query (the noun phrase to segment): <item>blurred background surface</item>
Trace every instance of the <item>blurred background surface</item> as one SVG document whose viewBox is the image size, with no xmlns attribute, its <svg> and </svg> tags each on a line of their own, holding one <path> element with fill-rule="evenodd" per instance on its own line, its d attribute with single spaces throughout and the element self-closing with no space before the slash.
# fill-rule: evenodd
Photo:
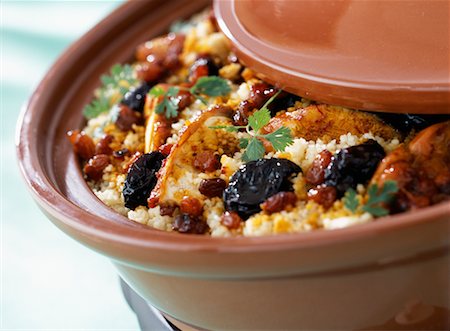
<svg viewBox="0 0 450 331">
<path fill-rule="evenodd" d="M 139 330 L 134 313 L 128 307 L 121 293 L 117 273 L 107 259 L 87 249 L 65 235 L 49 222 L 33 202 L 20 176 L 15 154 L 14 138 L 16 122 L 21 108 L 48 69 L 65 48 L 120 4 L 115 1 L 33 1 L 1 1 L 1 110 L 0 114 L 1 130 L 1 203 L 0 207 L 1 215 L 0 242 L 1 246 L 0 330 Z"/>
</svg>

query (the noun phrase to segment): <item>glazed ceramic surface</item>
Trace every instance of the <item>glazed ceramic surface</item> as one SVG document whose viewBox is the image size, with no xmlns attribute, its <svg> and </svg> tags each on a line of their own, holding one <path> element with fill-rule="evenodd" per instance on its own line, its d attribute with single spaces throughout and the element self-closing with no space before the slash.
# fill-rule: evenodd
<svg viewBox="0 0 450 331">
<path fill-rule="evenodd" d="M 169 316 L 199 328 L 215 330 L 228 329 L 361 329 L 383 325 L 404 311 L 403 307 L 413 300 L 418 302 L 410 315 L 420 317 L 399 321 L 413 329 L 416 322 L 435 321 L 433 314 L 449 308 L 449 202 L 429 208 L 382 219 L 374 223 L 340 230 L 257 238 L 218 238 L 162 232 L 130 221 L 110 209 L 94 196 L 83 179 L 79 164 L 65 135 L 68 130 L 83 126 L 82 108 L 90 100 L 92 92 L 99 83 L 99 76 L 115 63 L 130 60 L 136 45 L 164 32 L 172 21 L 189 16 L 208 5 L 208 1 L 139 1 L 127 3 L 73 45 L 54 65 L 31 98 L 19 124 L 17 152 L 23 174 L 33 196 L 43 211 L 55 225 L 81 243 L 110 258 L 126 281 L 147 300 Z"/>
<path fill-rule="evenodd" d="M 346 106 L 351 108 L 378 111 L 421 113 L 450 113 L 449 54 L 450 50 L 449 25 L 449 1 L 366 1 L 353 0 L 339 1 L 283 0 L 271 1 L 249 0 L 244 1 L 226 0 L 215 0 L 215 13 L 220 27 L 232 41 L 240 58 L 247 65 L 254 68 L 266 79 L 293 93 L 322 102 Z"/>
</svg>

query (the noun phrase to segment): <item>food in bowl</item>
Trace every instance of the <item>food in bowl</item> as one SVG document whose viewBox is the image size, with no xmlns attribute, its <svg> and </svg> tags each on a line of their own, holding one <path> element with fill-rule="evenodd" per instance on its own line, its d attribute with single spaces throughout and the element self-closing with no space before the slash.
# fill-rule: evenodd
<svg viewBox="0 0 450 331">
<path fill-rule="evenodd" d="M 436 204 L 450 198 L 450 123 L 448 116 L 425 116 L 376 114 L 324 104 L 296 96 L 266 83 L 237 59 L 224 35 L 218 31 L 213 17 L 204 11 L 187 22 L 175 24 L 171 33 L 139 45 L 136 50 L 135 63 L 114 66 L 109 74 L 102 77 L 102 86 L 95 93 L 94 100 L 83 111 L 88 121 L 82 131 L 74 130 L 67 134 L 82 162 L 85 178 L 97 197 L 110 207 L 132 220 L 162 230 L 218 236 L 252 236 L 311 231 L 317 229 L 335 229 L 374 221 L 379 217 Z"/>
</svg>

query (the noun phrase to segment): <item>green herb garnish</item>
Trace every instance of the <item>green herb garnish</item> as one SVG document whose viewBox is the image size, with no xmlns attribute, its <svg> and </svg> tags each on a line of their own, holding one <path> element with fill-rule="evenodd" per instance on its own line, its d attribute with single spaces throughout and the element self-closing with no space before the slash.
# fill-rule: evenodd
<svg viewBox="0 0 450 331">
<path fill-rule="evenodd" d="M 112 105 L 111 102 L 111 90 L 115 90 L 123 96 L 133 86 L 138 82 L 134 75 L 133 68 L 127 64 L 124 65 L 116 64 L 110 69 L 110 75 L 105 75 L 101 76 L 102 87 L 97 90 L 97 97 L 89 104 L 84 109 L 83 114 L 88 119 L 94 118 L 105 112 L 109 111 Z"/>
<path fill-rule="evenodd" d="M 266 134 L 261 134 L 260 132 L 262 128 L 268 124 L 271 118 L 270 112 L 268 106 L 278 95 L 282 91 L 280 90 L 265 103 L 262 108 L 257 111 L 248 117 L 248 126 L 212 126 L 211 129 L 223 129 L 229 132 L 235 132 L 241 129 L 245 129 L 249 137 L 241 138 L 240 141 L 240 148 L 244 148 L 246 149 L 243 155 L 243 160 L 246 162 L 259 159 L 263 157 L 265 153 L 265 149 L 261 139 L 265 139 L 271 144 L 275 151 L 284 151 L 286 147 L 293 143 L 293 138 L 290 129 L 286 127 L 281 127 L 272 133 Z"/>
<path fill-rule="evenodd" d="M 199 99 L 202 103 L 207 104 L 207 100 L 203 96 L 213 97 L 224 96 L 230 93 L 231 89 L 227 81 L 217 76 L 208 76 L 206 77 L 202 77 L 197 80 L 196 84 L 189 88 L 178 86 L 180 87 L 171 87 L 166 91 L 158 85 L 154 86 L 148 93 L 154 97 L 162 97 L 161 101 L 158 102 L 155 111 L 158 115 L 164 113 L 167 118 L 177 117 L 178 103 L 179 101 L 176 97 L 180 90 L 184 90 L 190 92 L 195 98 Z"/>
<path fill-rule="evenodd" d="M 164 114 L 166 118 L 171 118 L 177 116 L 178 105 L 179 101 L 176 97 L 179 92 L 179 87 L 171 87 L 166 91 L 162 88 L 156 84 L 149 92 L 149 94 L 155 97 L 161 97 L 162 95 L 162 100 L 158 102 L 154 111 L 158 114 Z"/>
<path fill-rule="evenodd" d="M 397 182 L 392 180 L 389 180 L 384 183 L 384 185 L 380 188 L 375 184 L 370 185 L 367 192 L 368 194 L 368 198 L 366 204 L 360 205 L 355 189 L 350 189 L 345 193 L 344 200 L 344 204 L 346 208 L 354 213 L 360 210 L 371 214 L 376 217 L 385 216 L 389 214 L 389 210 L 385 207 L 393 200 L 394 196 L 399 190 Z"/>
</svg>

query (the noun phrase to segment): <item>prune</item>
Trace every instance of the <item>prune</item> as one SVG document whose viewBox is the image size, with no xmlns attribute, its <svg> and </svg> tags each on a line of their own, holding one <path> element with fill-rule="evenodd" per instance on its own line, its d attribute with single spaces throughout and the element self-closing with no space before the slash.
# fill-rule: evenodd
<svg viewBox="0 0 450 331">
<path fill-rule="evenodd" d="M 134 210 L 138 205 L 147 206 L 147 198 L 149 197 L 150 193 L 156 184 L 157 180 L 156 174 L 160 168 L 165 157 L 161 152 L 151 152 L 140 156 L 131 166 L 127 174 L 123 190 L 123 194 L 126 207 Z"/>
<path fill-rule="evenodd" d="M 302 171 L 300 167 L 291 161 L 284 159 L 270 158 L 272 159 L 261 159 L 247 163 L 236 172 L 232 176 L 228 185 L 223 194 L 223 198 L 226 210 L 237 212 L 244 220 L 261 210 L 260 205 L 262 203 L 270 197 L 281 191 L 288 192 L 293 190 L 290 180 L 291 175 L 296 174 Z"/>
<path fill-rule="evenodd" d="M 450 119 L 450 115 L 418 115 L 414 114 L 380 113 L 374 113 L 379 117 L 386 123 L 390 125 L 399 131 L 406 134 L 413 130 L 420 131 L 433 124 L 445 121 Z"/>
<path fill-rule="evenodd" d="M 143 83 L 143 84 L 135 88 L 130 89 L 125 95 L 121 102 L 121 104 L 128 106 L 131 109 L 138 112 L 142 113 L 144 108 L 146 96 L 150 89 L 150 85 L 146 83 Z"/>
<path fill-rule="evenodd" d="M 325 179 L 324 184 L 327 186 L 332 186 L 336 188 L 338 198 L 342 197 L 349 188 L 356 188 L 357 184 L 364 184 L 371 178 L 379 163 L 384 157 L 386 155 L 383 147 L 373 140 L 369 140 L 362 144 L 342 149 L 332 157 L 331 162 L 325 170 Z"/>
<path fill-rule="evenodd" d="M 283 91 L 273 102 L 269 104 L 268 109 L 270 110 L 272 118 L 275 114 L 281 110 L 286 110 L 290 107 L 294 106 L 296 101 L 300 101 L 301 97 L 295 95 L 287 92 Z"/>
<path fill-rule="evenodd" d="M 173 225 L 173 229 L 181 233 L 198 234 L 203 234 L 207 232 L 209 228 L 206 222 L 202 220 L 187 214 L 181 214 L 176 217 Z"/>
</svg>

